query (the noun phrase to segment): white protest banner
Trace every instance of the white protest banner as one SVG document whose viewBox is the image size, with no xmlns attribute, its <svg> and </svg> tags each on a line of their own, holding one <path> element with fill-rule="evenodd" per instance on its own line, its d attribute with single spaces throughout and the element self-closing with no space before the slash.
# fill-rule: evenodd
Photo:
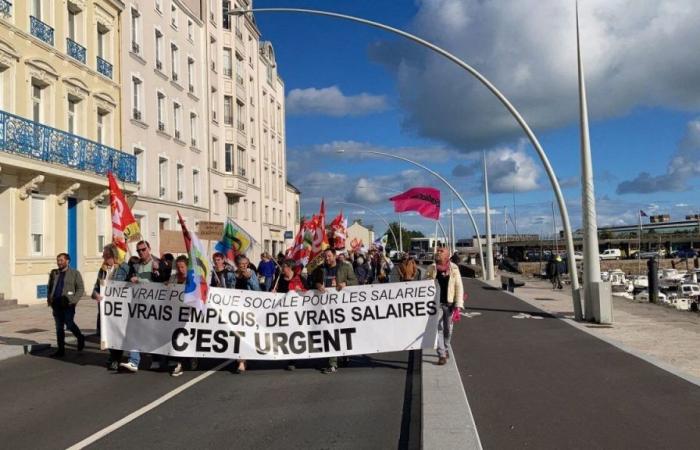
<svg viewBox="0 0 700 450">
<path fill-rule="evenodd" d="M 241 359 L 292 359 L 315 358 L 434 348 L 436 342 L 438 311 L 436 298 L 437 288 L 432 280 L 347 287 L 339 291 L 329 287 L 324 294 L 313 290 L 303 293 L 281 294 L 230 289 L 210 288 L 206 309 L 201 312 L 183 304 L 182 285 L 168 285 L 157 283 L 108 282 L 104 288 L 104 299 L 100 302 L 102 347 L 185 357 L 203 357 Z"/>
</svg>

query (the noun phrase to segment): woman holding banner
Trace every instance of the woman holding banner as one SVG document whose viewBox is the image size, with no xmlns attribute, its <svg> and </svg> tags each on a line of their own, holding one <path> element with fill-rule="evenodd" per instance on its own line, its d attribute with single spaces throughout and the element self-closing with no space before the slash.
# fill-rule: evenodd
<svg viewBox="0 0 700 450">
<path fill-rule="evenodd" d="M 436 280 L 440 295 L 440 309 L 441 313 L 438 325 L 438 365 L 445 365 L 449 356 L 450 341 L 451 337 L 453 322 L 453 314 L 459 314 L 463 308 L 463 294 L 464 290 L 461 275 L 458 266 L 450 261 L 450 256 L 446 247 L 441 247 L 437 249 L 436 260 L 427 270 L 427 278 Z"/>
<path fill-rule="evenodd" d="M 287 293 L 291 291 L 303 292 L 307 291 L 299 274 L 300 273 L 295 273 L 296 261 L 292 259 L 288 259 L 283 261 L 281 265 L 281 272 L 275 281 L 271 292 L 283 293 Z M 289 360 L 286 370 L 291 371 L 296 370 L 296 360 Z"/>
</svg>

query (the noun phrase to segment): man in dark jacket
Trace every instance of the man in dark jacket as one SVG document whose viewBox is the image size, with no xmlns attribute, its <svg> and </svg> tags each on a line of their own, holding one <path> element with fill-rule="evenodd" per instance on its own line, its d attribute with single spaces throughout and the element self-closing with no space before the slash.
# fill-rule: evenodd
<svg viewBox="0 0 700 450">
<path fill-rule="evenodd" d="M 57 257 L 57 269 L 53 269 L 50 273 L 48 285 L 48 296 L 47 303 L 52 309 L 53 316 L 55 321 L 58 350 L 51 355 L 55 357 L 65 357 L 65 334 L 64 327 L 69 329 L 77 338 L 77 350 L 81 352 L 85 345 L 85 338 L 81 331 L 74 321 L 77 304 L 84 293 L 84 285 L 80 272 L 69 267 L 70 257 L 67 253 L 59 253 Z"/>
<path fill-rule="evenodd" d="M 325 263 L 314 270 L 311 275 L 312 286 L 321 292 L 325 292 L 325 287 L 334 287 L 337 291 L 347 286 L 353 286 L 358 284 L 357 278 L 351 265 L 343 263 L 339 264 L 336 260 L 336 249 L 329 248 L 324 251 L 324 259 Z M 329 366 L 323 370 L 323 373 L 330 374 L 337 372 L 338 362 L 338 357 L 332 357 L 328 359 Z"/>
</svg>

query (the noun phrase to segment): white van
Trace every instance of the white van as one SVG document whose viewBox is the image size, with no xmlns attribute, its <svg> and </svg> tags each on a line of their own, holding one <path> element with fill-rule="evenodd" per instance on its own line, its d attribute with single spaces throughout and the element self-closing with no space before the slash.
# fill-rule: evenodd
<svg viewBox="0 0 700 450">
<path fill-rule="evenodd" d="M 600 255 L 600 259 L 603 260 L 620 260 L 622 256 L 621 250 L 619 249 L 607 249 L 602 253 Z"/>
</svg>

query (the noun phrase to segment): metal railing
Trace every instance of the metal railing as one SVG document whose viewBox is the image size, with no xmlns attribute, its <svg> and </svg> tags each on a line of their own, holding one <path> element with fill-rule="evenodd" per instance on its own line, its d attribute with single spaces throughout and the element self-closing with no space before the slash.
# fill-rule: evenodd
<svg viewBox="0 0 700 450">
<path fill-rule="evenodd" d="M 236 80 L 238 85 L 242 87 L 244 86 L 244 81 L 243 77 L 239 74 L 237 72 L 236 76 Z"/>
<path fill-rule="evenodd" d="M 156 63 L 156 69 L 160 71 L 163 67 L 163 64 L 161 60 L 157 60 Z"/>
<path fill-rule="evenodd" d="M 245 130 L 245 123 L 241 121 L 237 121 L 237 129 L 242 132 L 246 131 Z"/>
<path fill-rule="evenodd" d="M 53 46 L 54 44 L 54 29 L 50 26 L 34 16 L 30 16 L 30 30 L 31 34 L 45 42 Z"/>
<path fill-rule="evenodd" d="M 138 120 L 140 121 L 142 118 L 142 114 L 140 110 L 135 108 L 133 109 L 133 113 L 132 115 L 133 119 Z"/>
<path fill-rule="evenodd" d="M 1 15 L 7 18 L 12 16 L 12 3 L 6 0 L 0 0 L 0 15 Z"/>
<path fill-rule="evenodd" d="M 120 179 L 127 182 L 135 183 L 137 179 L 136 174 L 136 157 L 107 146 L 0 110 L 0 151 L 20 156 L 63 166 L 72 169 L 104 175 L 110 170 Z"/>
<path fill-rule="evenodd" d="M 139 54 L 140 52 L 140 46 L 138 42 L 132 41 L 132 50 L 134 53 Z"/>
<path fill-rule="evenodd" d="M 97 71 L 101 74 L 111 79 L 112 77 L 113 72 L 113 68 L 112 64 L 100 57 L 98 56 L 96 57 L 97 63 Z"/>
<path fill-rule="evenodd" d="M 70 38 L 66 38 L 67 55 L 83 63 L 87 62 L 86 61 L 86 48 Z"/>
</svg>

